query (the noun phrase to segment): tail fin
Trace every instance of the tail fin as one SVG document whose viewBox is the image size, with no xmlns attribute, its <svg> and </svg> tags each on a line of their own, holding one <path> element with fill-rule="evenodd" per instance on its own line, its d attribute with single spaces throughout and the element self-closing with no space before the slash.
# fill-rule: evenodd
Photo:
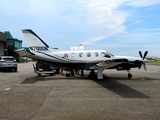
<svg viewBox="0 0 160 120">
<path fill-rule="evenodd" d="M 48 51 L 49 47 L 43 40 L 30 29 L 23 29 L 22 31 L 26 40 L 29 47 L 30 51 Z"/>
</svg>

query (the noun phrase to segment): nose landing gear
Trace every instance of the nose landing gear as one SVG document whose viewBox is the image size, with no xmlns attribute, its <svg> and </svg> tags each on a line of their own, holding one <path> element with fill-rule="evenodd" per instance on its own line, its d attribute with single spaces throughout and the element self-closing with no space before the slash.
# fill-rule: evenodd
<svg viewBox="0 0 160 120">
<path fill-rule="evenodd" d="M 128 69 L 128 78 L 131 79 L 132 77 L 132 75 Z"/>
<path fill-rule="evenodd" d="M 132 78 L 132 74 L 130 73 L 128 73 L 128 78 L 131 79 Z"/>
</svg>

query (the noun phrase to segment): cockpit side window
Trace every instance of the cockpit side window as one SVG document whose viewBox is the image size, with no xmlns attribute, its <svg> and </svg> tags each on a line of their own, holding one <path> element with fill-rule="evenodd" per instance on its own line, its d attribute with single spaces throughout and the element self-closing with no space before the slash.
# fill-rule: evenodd
<svg viewBox="0 0 160 120">
<path fill-rule="evenodd" d="M 111 56 L 110 55 L 106 53 L 104 57 L 110 58 Z"/>
<path fill-rule="evenodd" d="M 105 52 L 101 52 L 101 56 L 104 57 L 111 58 L 109 57 L 114 56 L 112 54 Z"/>
<path fill-rule="evenodd" d="M 101 57 L 104 57 L 105 56 L 105 52 L 101 52 Z"/>
</svg>

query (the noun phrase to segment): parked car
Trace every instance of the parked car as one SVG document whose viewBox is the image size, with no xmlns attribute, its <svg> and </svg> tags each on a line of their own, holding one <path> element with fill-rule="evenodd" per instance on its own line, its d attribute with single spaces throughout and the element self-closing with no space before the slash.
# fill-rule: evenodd
<svg viewBox="0 0 160 120">
<path fill-rule="evenodd" d="M 1 71 L 6 70 L 12 70 L 17 71 L 17 61 L 13 58 L 15 57 L 9 56 L 0 56 L 0 69 Z"/>
</svg>

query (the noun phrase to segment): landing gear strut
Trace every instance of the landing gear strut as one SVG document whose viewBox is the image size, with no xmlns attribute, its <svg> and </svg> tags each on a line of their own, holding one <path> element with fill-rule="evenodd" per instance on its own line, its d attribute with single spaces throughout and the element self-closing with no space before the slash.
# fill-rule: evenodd
<svg viewBox="0 0 160 120">
<path fill-rule="evenodd" d="M 128 69 L 128 78 L 131 79 L 132 77 L 132 75 Z"/>
</svg>

